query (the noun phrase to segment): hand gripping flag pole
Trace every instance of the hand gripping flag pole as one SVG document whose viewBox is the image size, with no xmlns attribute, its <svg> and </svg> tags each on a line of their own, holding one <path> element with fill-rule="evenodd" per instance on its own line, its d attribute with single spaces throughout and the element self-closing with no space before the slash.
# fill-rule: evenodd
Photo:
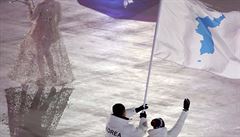
<svg viewBox="0 0 240 137">
<path fill-rule="evenodd" d="M 158 14 L 157 21 L 155 27 L 155 31 L 154 36 L 152 49 L 151 54 L 150 60 L 149 64 L 148 73 L 146 84 L 144 99 L 143 105 L 144 107 L 145 109 L 145 107 L 147 100 L 147 96 L 149 84 L 151 72 L 152 66 L 153 57 L 156 43 L 156 37 L 158 28 L 159 24 L 158 26 L 160 14 L 160 13 L 162 2 L 164 0 L 160 0 L 159 2 L 158 9 Z M 144 112 L 146 110 L 143 110 L 143 111 Z"/>
</svg>

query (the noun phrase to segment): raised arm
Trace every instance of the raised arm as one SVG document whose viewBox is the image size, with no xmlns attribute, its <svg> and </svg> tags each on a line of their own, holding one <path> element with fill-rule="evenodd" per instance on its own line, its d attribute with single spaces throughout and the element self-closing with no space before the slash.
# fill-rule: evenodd
<svg viewBox="0 0 240 137">
<path fill-rule="evenodd" d="M 146 104 L 144 107 L 143 105 L 136 108 L 134 108 L 126 109 L 126 117 L 129 117 L 127 118 L 131 117 L 137 113 L 145 109 L 148 109 L 148 105 Z"/>
<path fill-rule="evenodd" d="M 168 131 L 168 137 L 177 137 L 181 131 L 183 127 L 185 121 L 187 117 L 190 104 L 190 100 L 189 99 L 185 99 L 184 102 L 184 108 L 179 118 L 176 123 L 171 130 Z"/>
<path fill-rule="evenodd" d="M 129 118 L 136 114 L 135 108 L 128 108 L 130 109 L 126 109 L 126 117 Z"/>
<path fill-rule="evenodd" d="M 188 112 L 183 111 L 180 116 L 176 123 L 171 130 L 168 131 L 168 137 L 177 137 L 181 131 L 183 127 L 185 121 L 187 117 Z"/>
</svg>

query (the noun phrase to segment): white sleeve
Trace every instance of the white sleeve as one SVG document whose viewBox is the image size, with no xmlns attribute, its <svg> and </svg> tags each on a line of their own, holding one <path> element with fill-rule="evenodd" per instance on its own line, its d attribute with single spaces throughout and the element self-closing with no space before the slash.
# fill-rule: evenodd
<svg viewBox="0 0 240 137">
<path fill-rule="evenodd" d="M 143 137 L 146 133 L 148 127 L 147 126 L 147 122 L 146 118 L 141 118 L 138 126 L 139 127 L 135 127 L 132 125 L 131 124 L 124 129 L 127 136 L 130 137 Z"/>
<path fill-rule="evenodd" d="M 139 126 L 137 128 L 142 130 L 144 133 L 144 135 L 147 131 L 148 127 L 146 118 L 141 118 L 139 124 Z"/>
<path fill-rule="evenodd" d="M 126 117 L 129 118 L 136 114 L 135 108 L 128 108 L 130 109 L 126 109 Z"/>
<path fill-rule="evenodd" d="M 188 112 L 184 111 L 183 111 L 180 116 L 176 123 L 171 130 L 168 131 L 168 137 L 177 137 L 181 131 L 183 127 L 183 126 L 188 114 Z"/>
</svg>

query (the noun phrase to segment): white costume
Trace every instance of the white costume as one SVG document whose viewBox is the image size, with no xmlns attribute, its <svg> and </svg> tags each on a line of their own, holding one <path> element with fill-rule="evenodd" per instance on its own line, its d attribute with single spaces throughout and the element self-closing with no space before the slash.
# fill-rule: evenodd
<svg viewBox="0 0 240 137">
<path fill-rule="evenodd" d="M 184 111 L 183 111 L 180 116 L 176 123 L 172 129 L 168 131 L 166 127 L 154 129 L 151 129 L 148 131 L 149 135 L 148 137 L 177 137 L 182 129 L 182 128 L 187 117 L 188 112 Z"/>
<path fill-rule="evenodd" d="M 145 134 L 147 130 L 147 122 L 146 118 L 141 118 L 138 127 L 134 127 L 134 125 L 130 124 L 129 125 L 129 121 L 126 117 L 126 119 L 122 118 L 112 115 L 111 115 L 108 122 L 106 126 L 105 137 L 143 137 Z M 136 108 L 131 108 L 133 109 L 127 109 L 126 112 L 126 116 L 129 117 L 135 114 L 136 114 L 135 109 Z"/>
</svg>

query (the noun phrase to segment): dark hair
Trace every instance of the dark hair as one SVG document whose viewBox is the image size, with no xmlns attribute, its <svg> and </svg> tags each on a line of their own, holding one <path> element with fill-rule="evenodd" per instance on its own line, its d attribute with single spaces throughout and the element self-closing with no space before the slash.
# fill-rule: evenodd
<svg viewBox="0 0 240 137">
<path fill-rule="evenodd" d="M 151 122 L 151 124 L 155 130 L 157 128 L 165 127 L 165 123 L 162 118 L 155 118 L 157 119 L 153 119 Z"/>
<path fill-rule="evenodd" d="M 119 103 L 118 103 L 114 105 L 113 105 L 112 109 L 113 113 L 113 115 L 118 116 L 123 116 L 123 115 L 125 112 L 125 106 L 123 104 Z"/>
</svg>

